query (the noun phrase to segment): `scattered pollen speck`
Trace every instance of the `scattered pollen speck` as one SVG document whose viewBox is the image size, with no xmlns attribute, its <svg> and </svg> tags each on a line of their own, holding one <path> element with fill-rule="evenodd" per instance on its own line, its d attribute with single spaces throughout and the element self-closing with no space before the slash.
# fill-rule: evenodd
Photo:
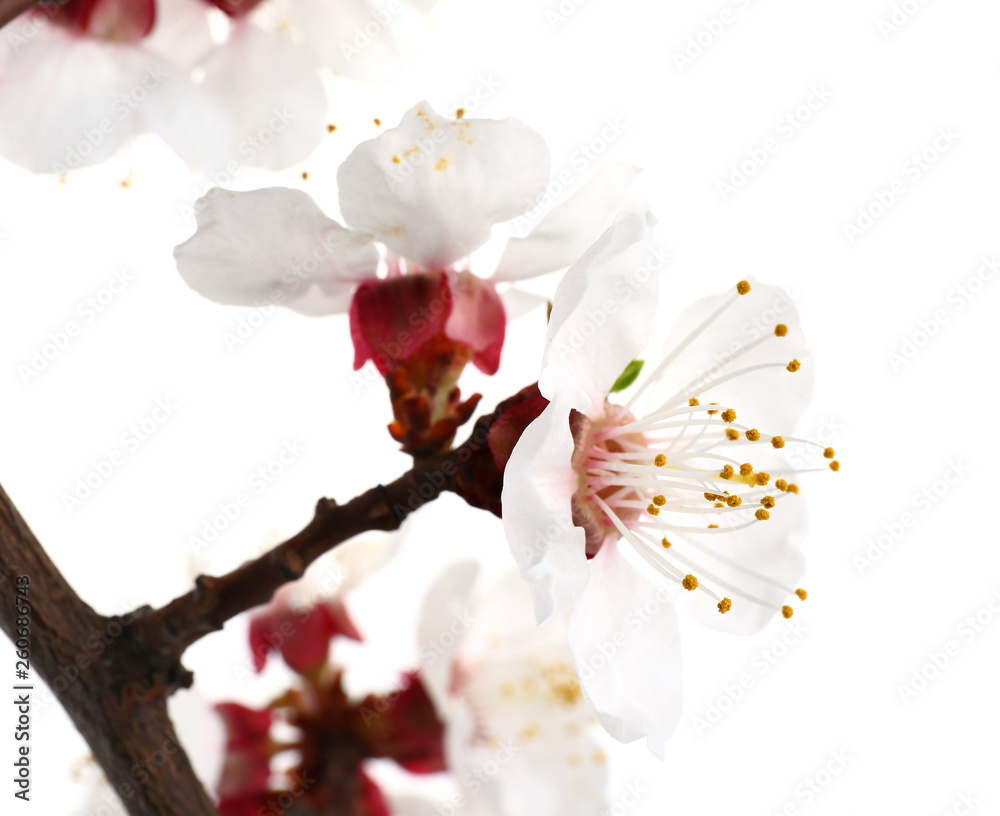
<svg viewBox="0 0 1000 816">
<path fill-rule="evenodd" d="M 784 324 L 776 324 L 774 331 L 775 336 L 779 337 L 783 337 L 787 335 L 788 331 L 788 327 Z"/>
<path fill-rule="evenodd" d="M 458 121 L 464 117 L 465 112 L 464 108 L 459 107 L 461 108 L 457 108 L 455 117 Z"/>
<path fill-rule="evenodd" d="M 665 537 L 663 537 L 661 543 L 662 547 L 666 549 L 670 548 L 672 545 L 670 541 Z"/>
<path fill-rule="evenodd" d="M 307 180 L 308 178 L 308 172 L 306 171 L 302 171 L 301 176 L 302 180 Z"/>
<path fill-rule="evenodd" d="M 442 157 L 439 161 L 435 166 L 435 169 L 441 171 L 445 170 L 449 165 L 448 159 L 446 157 Z"/>
<path fill-rule="evenodd" d="M 398 155 L 394 155 L 392 160 L 393 162 L 398 164 L 401 161 Z"/>
<path fill-rule="evenodd" d="M 332 133 L 336 131 L 336 125 L 332 124 L 328 124 L 327 127 L 327 131 L 328 133 Z"/>
<path fill-rule="evenodd" d="M 378 118 L 374 118 L 373 121 L 376 126 L 381 126 L 381 120 Z"/>
</svg>

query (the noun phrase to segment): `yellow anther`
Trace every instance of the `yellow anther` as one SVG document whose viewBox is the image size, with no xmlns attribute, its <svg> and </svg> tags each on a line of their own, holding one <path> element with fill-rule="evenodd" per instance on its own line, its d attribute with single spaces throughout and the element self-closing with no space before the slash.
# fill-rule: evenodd
<svg viewBox="0 0 1000 816">
<path fill-rule="evenodd" d="M 664 467 L 667 463 L 667 457 L 661 453 L 656 455 L 654 462 L 655 466 L 660 467 Z"/>
<path fill-rule="evenodd" d="M 823 453 L 824 457 L 828 459 L 833 459 L 835 455 L 835 450 L 831 447 L 827 447 Z"/>
<path fill-rule="evenodd" d="M 761 437 L 760 432 L 756 429 L 750 429 L 745 432 L 746 438 L 750 441 L 759 441 L 760 437 Z"/>
<path fill-rule="evenodd" d="M 840 469 L 839 461 L 835 460 L 831 462 L 830 463 L 830 469 L 835 472 L 840 470 L 838 469 Z"/>
<path fill-rule="evenodd" d="M 708 410 L 707 413 L 709 416 L 719 413 L 717 410 Z M 709 404 L 712 405 L 716 405 L 719 403 L 713 402 Z"/>
<path fill-rule="evenodd" d="M 726 479 L 726 480 L 731 479 L 734 475 L 734 469 L 729 465 L 725 465 L 722 470 L 719 474 L 719 478 Z"/>
<path fill-rule="evenodd" d="M 696 398 L 689 398 L 689 406 L 693 407 L 695 406 L 699 406 L 700 404 L 699 400 Z"/>
<path fill-rule="evenodd" d="M 773 436 L 771 442 L 772 446 L 776 449 L 780 449 L 784 447 L 785 443 L 783 437 L 779 436 Z"/>
<path fill-rule="evenodd" d="M 764 507 L 769 509 L 775 507 L 775 500 L 773 496 L 767 495 L 761 499 L 761 503 Z"/>
<path fill-rule="evenodd" d="M 666 497 L 663 495 L 656 495 L 653 499 L 653 503 L 658 507 L 662 507 L 666 502 Z"/>
<path fill-rule="evenodd" d="M 682 585 L 687 591 L 692 591 L 698 587 L 699 583 L 697 578 L 693 574 L 689 574 L 682 580 Z"/>
<path fill-rule="evenodd" d="M 742 502 L 742 497 L 734 495 L 730 496 L 726 499 L 726 504 L 730 507 L 735 507 L 740 506 Z"/>
<path fill-rule="evenodd" d="M 647 513 L 653 516 L 658 516 L 660 511 L 655 505 L 651 504 L 647 506 Z"/>
<path fill-rule="evenodd" d="M 800 493 L 799 492 L 799 487 L 794 483 L 789 483 L 787 488 L 788 492 L 796 494 Z"/>
<path fill-rule="evenodd" d="M 736 412 L 732 409 L 728 409 L 722 412 L 721 417 L 726 423 L 732 423 L 736 418 Z"/>
<path fill-rule="evenodd" d="M 672 543 L 668 541 L 667 537 L 663 537 L 661 541 L 661 543 L 662 547 L 666 549 L 671 547 Z"/>
<path fill-rule="evenodd" d="M 707 492 L 703 495 L 709 501 L 725 500 L 725 496 L 720 495 L 712 493 Z"/>
<path fill-rule="evenodd" d="M 783 606 L 781 611 L 784 618 L 788 619 L 792 617 L 794 612 L 791 606 L 786 605 Z"/>
<path fill-rule="evenodd" d="M 750 292 L 751 288 L 749 282 L 745 280 L 741 280 L 736 287 L 737 291 L 740 295 L 744 295 Z"/>
<path fill-rule="evenodd" d="M 755 480 L 757 485 L 762 486 L 767 485 L 770 479 L 770 474 L 763 472 L 759 472 L 755 474 Z"/>
<path fill-rule="evenodd" d="M 709 524 L 708 527 L 708 529 L 716 529 L 720 526 L 717 524 Z"/>
<path fill-rule="evenodd" d="M 749 463 L 742 463 L 739 470 L 741 476 L 747 476 L 753 473 L 753 466 Z"/>
<path fill-rule="evenodd" d="M 770 517 L 770 513 L 766 509 L 760 508 L 755 513 L 755 518 L 758 520 L 768 520 Z"/>
<path fill-rule="evenodd" d="M 734 441 L 739 440 L 739 433 L 735 429 L 731 428 L 727 428 L 725 431 L 727 439 Z"/>
<path fill-rule="evenodd" d="M 795 593 L 800 600 L 802 601 L 806 600 L 807 596 L 806 590 L 800 588 L 795 590 Z"/>
<path fill-rule="evenodd" d="M 775 487 L 779 490 L 783 492 L 788 489 L 788 484 L 786 480 L 782 479 L 778 479 L 775 483 Z"/>
<path fill-rule="evenodd" d="M 790 372 L 794 372 L 798 371 L 801 367 L 801 363 L 796 359 L 791 360 L 785 368 Z"/>
<path fill-rule="evenodd" d="M 783 337 L 787 335 L 788 331 L 788 327 L 784 324 L 776 324 L 774 331 L 775 336 L 779 337 Z"/>
<path fill-rule="evenodd" d="M 718 609 L 721 614 L 724 614 L 730 610 L 732 606 L 731 600 L 727 597 L 720 601 L 717 605 Z"/>
</svg>

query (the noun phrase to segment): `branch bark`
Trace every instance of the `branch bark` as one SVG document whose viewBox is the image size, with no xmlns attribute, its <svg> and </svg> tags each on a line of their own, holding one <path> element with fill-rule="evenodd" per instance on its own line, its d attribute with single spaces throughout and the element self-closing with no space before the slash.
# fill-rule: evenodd
<svg viewBox="0 0 1000 816">
<path fill-rule="evenodd" d="M 0 28 L 6 25 L 24 12 L 36 5 L 37 0 L 0 0 Z"/>
</svg>

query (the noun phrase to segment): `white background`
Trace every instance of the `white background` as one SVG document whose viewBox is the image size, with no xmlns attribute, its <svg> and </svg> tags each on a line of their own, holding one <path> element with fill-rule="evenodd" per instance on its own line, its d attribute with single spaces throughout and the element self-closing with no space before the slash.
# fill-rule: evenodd
<svg viewBox="0 0 1000 816">
<path fill-rule="evenodd" d="M 391 126 L 421 97 L 447 113 L 464 104 L 467 116 L 518 116 L 544 135 L 552 147 L 554 170 L 568 169 L 577 186 L 609 159 L 646 167 L 646 187 L 673 256 L 663 290 L 672 307 L 720 291 L 746 275 L 785 286 L 794 296 L 816 356 L 815 404 L 799 431 L 836 446 L 842 471 L 809 479 L 808 601 L 793 618 L 801 634 L 779 619 L 754 638 L 739 639 L 684 625 L 685 715 L 661 765 L 636 744 L 617 751 L 612 803 L 637 779 L 645 793 L 629 812 L 682 814 L 881 813 L 944 816 L 971 792 L 979 813 L 998 813 L 996 676 L 1000 610 L 1000 564 L 993 515 L 996 281 L 973 277 L 998 246 L 998 6 L 985 0 L 911 2 L 897 32 L 879 28 L 895 8 L 888 2 L 707 2 L 483 0 L 444 0 L 422 55 L 396 87 L 374 89 L 339 80 L 330 83 L 332 134 L 303 166 L 273 177 L 248 167 L 231 184 L 243 190 L 276 183 L 306 188 L 331 215 L 336 215 L 335 167 L 357 141 L 375 135 L 374 116 Z M 232 352 L 222 340 L 250 312 L 211 304 L 188 290 L 172 267 L 171 248 L 194 230 L 187 208 L 206 186 L 154 139 L 143 139 L 108 165 L 58 178 L 33 176 L 0 161 L 0 480 L 74 587 L 102 613 L 161 603 L 186 590 L 196 572 L 226 570 L 301 527 L 321 494 L 344 500 L 407 467 L 382 427 L 390 419 L 384 386 L 371 376 L 353 379 L 346 320 L 277 313 Z M 483 555 L 499 570 L 507 558 L 499 522 L 446 497 L 414 522 L 395 572 L 359 601 L 359 621 L 377 648 L 401 663 L 413 657 L 412 622 L 427 576 L 455 553 Z M 87 750 L 62 713 L 52 708 L 35 712 L 35 813 L 73 813 L 87 786 L 69 781 Z M 243 654 L 243 624 L 235 623 L 191 649 L 185 660 L 205 701 L 234 697 L 260 703 L 282 680 L 276 672 L 239 685 L 232 670 Z M 199 561 L 186 542 L 291 439 L 306 450 Z M 536 377 L 543 326 L 538 312 L 511 325 L 501 373 L 491 381 L 470 374 L 465 391 L 482 390 L 485 408 Z M 26 382 L 17 370 L 123 267 L 134 279 L 39 375 Z M 68 512 L 62 494 L 116 448 L 126 460 L 81 508 Z M 778 147 L 739 189 L 725 197 L 717 184 L 770 137 Z M 853 242 L 844 228 L 898 179 L 906 191 Z M 152 411 L 159 398 L 178 406 L 149 439 L 131 451 L 120 437 Z M 956 653 L 918 693 L 903 694 L 906 684 L 953 640 Z M 958 136 L 917 178 L 911 159 L 932 146 L 941 128 Z M 806 103 L 815 87 L 830 98 L 791 129 L 778 123 Z M 703 51 L 681 68 L 676 57 L 700 37 Z M 890 529 L 877 563 L 858 561 Z M 835 753 L 848 757 L 844 770 L 823 776 Z M 701 33 L 725 11 L 720 36 Z"/>
</svg>

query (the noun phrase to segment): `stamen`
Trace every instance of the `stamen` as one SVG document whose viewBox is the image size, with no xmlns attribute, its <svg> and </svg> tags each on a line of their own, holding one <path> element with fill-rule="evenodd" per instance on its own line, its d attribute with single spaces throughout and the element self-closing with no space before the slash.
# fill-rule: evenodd
<svg viewBox="0 0 1000 816">
<path fill-rule="evenodd" d="M 823 456 L 828 459 L 833 459 L 835 455 L 835 450 L 831 447 L 826 447 L 823 452 Z"/>
<path fill-rule="evenodd" d="M 786 369 L 790 372 L 794 372 L 798 371 L 801 367 L 801 363 L 796 359 L 794 359 L 787 364 Z"/>
<path fill-rule="evenodd" d="M 782 614 L 785 619 L 788 619 L 792 617 L 795 611 L 790 606 L 784 605 L 781 610 Z"/>
<path fill-rule="evenodd" d="M 732 409 L 728 409 L 723 411 L 721 416 L 723 420 L 727 423 L 733 422 L 736 418 L 736 412 Z"/>
<path fill-rule="evenodd" d="M 835 472 L 839 471 L 840 467 L 839 461 L 835 460 L 830 462 L 829 466 L 831 470 Z"/>
<path fill-rule="evenodd" d="M 771 440 L 771 444 L 775 449 L 779 449 L 783 448 L 785 444 L 785 440 L 780 436 L 773 436 Z"/>
<path fill-rule="evenodd" d="M 779 337 L 783 337 L 787 335 L 788 331 L 788 327 L 784 324 L 776 324 L 774 331 L 775 336 Z"/>
<path fill-rule="evenodd" d="M 807 599 L 807 591 L 801 588 L 795 589 L 795 593 L 802 602 Z"/>
<path fill-rule="evenodd" d="M 745 432 L 746 438 L 750 441 L 759 441 L 761 437 L 760 432 L 756 429 L 751 429 Z"/>
<path fill-rule="evenodd" d="M 732 428 L 726 428 L 725 433 L 728 440 L 735 441 L 739 439 L 739 432 Z"/>
<path fill-rule="evenodd" d="M 720 613 L 724 614 L 729 611 L 732 607 L 732 601 L 727 597 L 718 603 L 717 607 Z"/>
<path fill-rule="evenodd" d="M 736 285 L 737 292 L 741 295 L 746 295 L 751 291 L 751 287 L 748 281 L 742 280 Z"/>
<path fill-rule="evenodd" d="M 660 467 L 664 467 L 667 463 L 667 457 L 661 453 L 656 455 L 654 462 L 655 466 Z"/>
<path fill-rule="evenodd" d="M 686 590 L 691 591 L 697 589 L 699 585 L 698 579 L 692 574 L 688 574 L 682 581 L 682 585 Z"/>
<path fill-rule="evenodd" d="M 762 521 L 771 518 L 769 513 L 766 509 L 760 508 L 755 513 L 755 518 Z"/>
</svg>

